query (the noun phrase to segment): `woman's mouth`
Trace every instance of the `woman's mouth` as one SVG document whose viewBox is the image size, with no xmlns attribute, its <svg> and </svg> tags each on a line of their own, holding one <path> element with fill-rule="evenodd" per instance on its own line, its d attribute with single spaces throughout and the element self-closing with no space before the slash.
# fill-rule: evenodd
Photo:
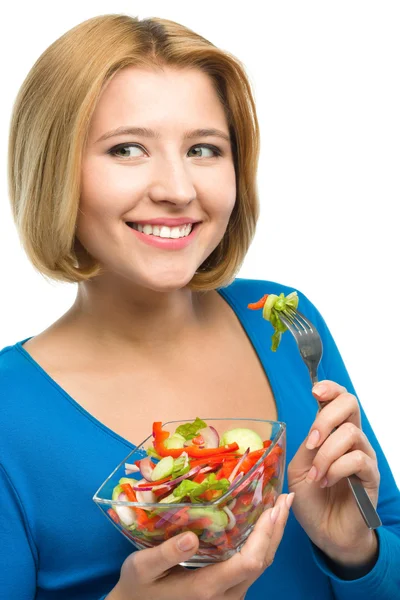
<svg viewBox="0 0 400 600">
<path fill-rule="evenodd" d="M 181 225 L 179 226 L 171 227 L 164 225 L 138 224 L 132 222 L 128 222 L 127 225 L 133 229 L 142 233 L 146 235 L 151 235 L 162 238 L 178 239 L 180 238 L 187 237 L 191 232 L 194 224 L 190 223 Z"/>
<path fill-rule="evenodd" d="M 167 250 L 177 250 L 187 247 L 195 238 L 201 222 L 183 224 L 178 226 L 171 227 L 163 225 L 138 224 L 131 222 L 126 223 L 134 235 L 146 244 Z"/>
</svg>

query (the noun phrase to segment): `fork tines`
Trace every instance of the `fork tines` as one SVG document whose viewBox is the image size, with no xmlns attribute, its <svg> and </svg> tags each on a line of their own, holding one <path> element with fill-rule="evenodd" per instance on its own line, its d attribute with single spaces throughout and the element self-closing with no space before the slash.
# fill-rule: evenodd
<svg viewBox="0 0 400 600">
<path fill-rule="evenodd" d="M 307 320 L 305 316 L 298 311 L 288 306 L 283 312 L 283 314 L 296 329 L 300 335 L 314 332 L 314 327 L 311 322 Z"/>
</svg>

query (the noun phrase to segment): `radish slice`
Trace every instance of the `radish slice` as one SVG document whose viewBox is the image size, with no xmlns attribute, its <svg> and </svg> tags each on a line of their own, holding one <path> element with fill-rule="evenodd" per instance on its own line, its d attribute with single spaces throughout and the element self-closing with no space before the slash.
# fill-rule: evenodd
<svg viewBox="0 0 400 600">
<path fill-rule="evenodd" d="M 152 481 L 151 476 L 151 474 L 155 467 L 154 463 L 152 462 L 150 457 L 147 457 L 140 460 L 139 466 L 141 475 L 148 481 Z"/>
<path fill-rule="evenodd" d="M 219 435 L 215 428 L 211 426 L 207 426 L 206 428 L 199 430 L 199 435 L 203 436 L 204 444 L 204 448 L 218 448 L 220 441 Z"/>
<path fill-rule="evenodd" d="M 244 453 L 232 472 L 228 479 L 232 483 L 236 476 L 240 467 L 245 459 L 249 453 L 250 452 L 250 448 L 247 448 L 247 449 Z"/>
<path fill-rule="evenodd" d="M 136 494 L 137 501 L 140 503 L 155 503 L 157 502 L 157 498 L 151 489 L 146 491 L 137 491 Z M 151 509 L 146 509 L 149 510 L 153 510 Z"/>
<path fill-rule="evenodd" d="M 128 475 L 139 471 L 140 470 L 138 466 L 134 464 L 131 464 L 125 463 L 125 474 Z"/>
<path fill-rule="evenodd" d="M 114 505 L 114 508 L 120 519 L 127 527 L 135 523 L 136 523 L 136 518 L 133 510 L 129 506 L 124 506 Z M 127 496 L 122 492 L 118 497 L 118 501 L 126 501 L 128 500 Z"/>
<path fill-rule="evenodd" d="M 228 517 L 228 524 L 225 528 L 226 531 L 228 531 L 232 529 L 236 524 L 236 519 L 234 515 L 230 509 L 229 510 L 228 506 L 225 506 L 223 509 L 226 513 Z"/>
</svg>

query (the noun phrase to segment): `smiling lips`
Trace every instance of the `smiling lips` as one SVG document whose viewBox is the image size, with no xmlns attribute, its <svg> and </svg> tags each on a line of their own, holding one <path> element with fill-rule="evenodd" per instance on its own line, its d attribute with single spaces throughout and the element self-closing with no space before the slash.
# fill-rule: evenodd
<svg viewBox="0 0 400 600">
<path fill-rule="evenodd" d="M 149 245 L 166 250 L 178 250 L 187 247 L 195 237 L 199 228 L 200 222 L 190 218 L 168 219 L 161 219 L 146 221 L 127 222 L 126 223 L 134 234 L 143 242 Z"/>
<path fill-rule="evenodd" d="M 191 223 L 184 224 L 179 226 L 171 227 L 164 225 L 157 225 L 132 223 L 127 223 L 129 227 L 146 235 L 151 235 L 156 236 L 162 238 L 169 238 L 176 239 L 186 237 L 191 233 L 193 226 Z"/>
</svg>

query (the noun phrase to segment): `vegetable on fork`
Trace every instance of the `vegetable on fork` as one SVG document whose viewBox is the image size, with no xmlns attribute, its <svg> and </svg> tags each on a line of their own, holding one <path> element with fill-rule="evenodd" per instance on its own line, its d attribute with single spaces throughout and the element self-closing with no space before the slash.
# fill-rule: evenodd
<svg viewBox="0 0 400 600">
<path fill-rule="evenodd" d="M 281 340 L 282 333 L 284 333 L 287 329 L 287 328 L 280 318 L 280 313 L 284 311 L 289 307 L 296 310 L 298 305 L 299 300 L 297 292 L 293 291 L 285 297 L 283 293 L 278 296 L 274 294 L 266 294 L 259 300 L 257 302 L 248 304 L 249 309 L 254 310 L 263 309 L 263 317 L 265 320 L 270 321 L 274 329 L 271 350 L 275 352 L 277 349 Z"/>
</svg>

